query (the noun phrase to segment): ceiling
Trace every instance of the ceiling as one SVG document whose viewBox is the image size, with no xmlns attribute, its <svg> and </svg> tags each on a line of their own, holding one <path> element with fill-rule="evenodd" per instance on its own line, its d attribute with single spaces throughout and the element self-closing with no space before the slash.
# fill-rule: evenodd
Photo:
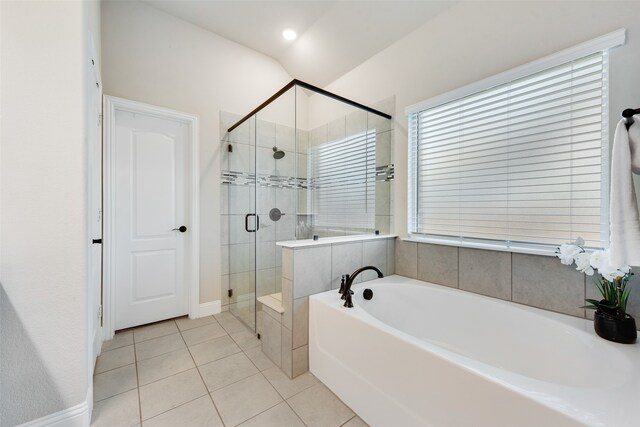
<svg viewBox="0 0 640 427">
<path fill-rule="evenodd" d="M 149 4 L 172 15 L 276 59 L 291 76 L 318 86 L 325 86 L 419 27 L 452 5 L 453 1 L 402 1 L 268 1 L 144 0 Z M 281 34 L 284 28 L 293 28 L 298 34 L 298 39 L 292 42 L 284 40 Z"/>
</svg>

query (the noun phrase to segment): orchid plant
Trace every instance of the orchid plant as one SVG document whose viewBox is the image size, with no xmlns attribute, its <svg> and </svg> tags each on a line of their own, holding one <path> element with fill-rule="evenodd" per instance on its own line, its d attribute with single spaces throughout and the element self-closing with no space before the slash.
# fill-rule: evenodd
<svg viewBox="0 0 640 427">
<path fill-rule="evenodd" d="M 594 278 L 595 283 L 603 298 L 602 300 L 589 299 L 585 300 L 591 304 L 585 308 L 597 309 L 605 314 L 621 317 L 625 317 L 627 304 L 631 288 L 627 286 L 630 278 L 633 274 L 629 266 L 616 266 L 611 264 L 608 250 L 599 250 L 588 252 L 583 247 L 585 243 L 582 238 L 578 238 L 575 243 L 563 244 L 556 253 L 562 264 L 570 266 L 575 263 L 577 270 L 589 276 L 593 276 L 596 271 L 600 274 L 601 278 Z"/>
</svg>

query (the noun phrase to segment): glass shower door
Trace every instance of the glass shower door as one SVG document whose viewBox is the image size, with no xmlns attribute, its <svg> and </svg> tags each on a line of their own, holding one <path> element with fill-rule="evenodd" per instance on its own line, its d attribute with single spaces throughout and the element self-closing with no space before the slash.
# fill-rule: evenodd
<svg viewBox="0 0 640 427">
<path fill-rule="evenodd" d="M 229 217 L 229 306 L 231 313 L 257 333 L 261 332 L 260 318 L 261 303 L 256 299 L 269 295 L 279 300 L 281 289 L 281 249 L 275 242 L 295 239 L 298 182 L 297 173 L 295 94 L 297 89 L 292 88 L 271 104 L 236 128 L 230 135 L 232 151 L 228 153 L 228 168 L 232 183 L 229 187 L 229 208 L 232 213 Z"/>
<path fill-rule="evenodd" d="M 230 150 L 227 154 L 230 185 L 228 187 L 228 223 L 229 279 L 229 309 L 231 313 L 245 323 L 250 329 L 255 330 L 255 294 L 256 236 L 260 226 L 259 218 L 256 212 L 255 151 L 256 146 L 255 117 L 251 117 L 230 134 Z"/>
</svg>

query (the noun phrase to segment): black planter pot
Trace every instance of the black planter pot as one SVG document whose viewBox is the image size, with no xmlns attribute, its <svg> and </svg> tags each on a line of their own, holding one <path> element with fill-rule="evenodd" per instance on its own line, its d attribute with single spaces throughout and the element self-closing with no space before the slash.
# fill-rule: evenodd
<svg viewBox="0 0 640 427">
<path fill-rule="evenodd" d="M 628 344 L 634 343 L 637 338 L 636 324 L 634 318 L 627 314 L 623 317 L 613 316 L 598 311 L 595 312 L 594 325 L 595 332 L 601 337 L 607 340 L 619 343 Z"/>
</svg>

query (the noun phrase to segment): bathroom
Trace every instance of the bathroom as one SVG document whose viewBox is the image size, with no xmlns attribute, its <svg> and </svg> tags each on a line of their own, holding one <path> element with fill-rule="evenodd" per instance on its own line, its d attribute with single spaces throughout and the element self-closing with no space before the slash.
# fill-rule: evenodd
<svg viewBox="0 0 640 427">
<path fill-rule="evenodd" d="M 276 426 L 631 426 L 640 424 L 631 406 L 638 398 L 640 351 L 629 319 L 640 319 L 640 292 L 635 271 L 640 262 L 635 144 L 640 124 L 635 124 L 640 104 L 640 23 L 638 2 L 436 1 L 56 1 L 0 2 L 0 230 L 0 425 L 121 426 L 147 425 Z"/>
</svg>

